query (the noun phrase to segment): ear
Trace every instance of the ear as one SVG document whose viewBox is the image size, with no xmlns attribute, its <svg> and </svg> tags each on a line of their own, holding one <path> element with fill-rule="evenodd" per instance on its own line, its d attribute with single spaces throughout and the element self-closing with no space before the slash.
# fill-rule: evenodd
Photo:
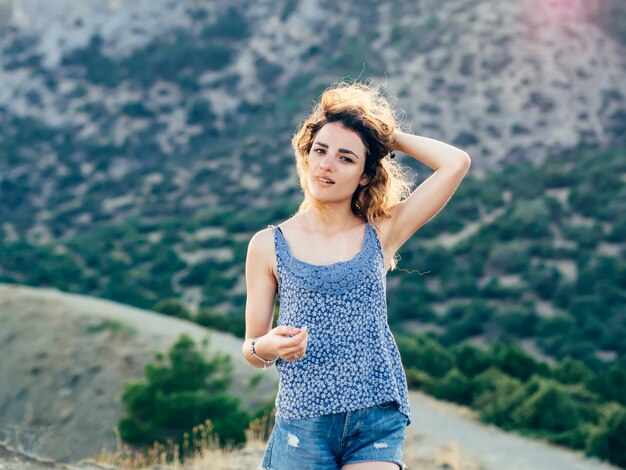
<svg viewBox="0 0 626 470">
<path fill-rule="evenodd" d="M 370 183 L 370 178 L 368 175 L 364 174 L 363 175 L 359 183 L 360 186 L 365 186 Z"/>
</svg>

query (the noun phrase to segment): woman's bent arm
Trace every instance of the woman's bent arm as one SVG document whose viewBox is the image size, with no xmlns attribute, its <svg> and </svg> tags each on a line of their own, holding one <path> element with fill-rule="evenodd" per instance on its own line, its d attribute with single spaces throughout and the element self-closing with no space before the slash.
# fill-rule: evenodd
<svg viewBox="0 0 626 470">
<path fill-rule="evenodd" d="M 448 144 L 429 138 L 404 133 L 396 131 L 394 148 L 420 161 L 436 171 L 415 189 L 410 196 L 393 208 L 391 218 L 383 223 L 386 227 L 385 239 L 386 251 L 394 253 L 423 225 L 435 216 L 448 202 L 469 170 L 471 163 L 469 155 L 462 150 Z"/>
<path fill-rule="evenodd" d="M 274 253 L 272 229 L 267 228 L 257 233 L 251 240 L 248 247 L 245 272 L 247 294 L 246 298 L 245 321 L 246 325 L 245 340 L 242 349 L 243 357 L 254 367 L 264 367 L 264 363 L 250 353 L 250 339 L 266 335 L 271 328 L 272 324 L 277 283 L 272 269 Z M 273 360 L 277 357 L 268 353 L 261 342 L 255 345 L 255 351 L 262 358 L 269 361 Z"/>
<path fill-rule="evenodd" d="M 267 365 L 250 352 L 250 341 L 254 338 L 258 338 L 254 348 L 257 355 L 266 361 L 274 361 L 278 356 L 287 361 L 301 359 L 306 351 L 308 332 L 304 329 L 296 328 L 292 326 L 280 326 L 272 329 L 274 307 L 277 285 L 275 270 L 275 253 L 272 229 L 264 229 L 256 234 L 249 243 L 246 261 L 246 283 L 247 289 L 245 318 L 246 322 L 246 339 L 242 346 L 242 353 L 247 362 L 254 367 L 261 368 Z"/>
</svg>

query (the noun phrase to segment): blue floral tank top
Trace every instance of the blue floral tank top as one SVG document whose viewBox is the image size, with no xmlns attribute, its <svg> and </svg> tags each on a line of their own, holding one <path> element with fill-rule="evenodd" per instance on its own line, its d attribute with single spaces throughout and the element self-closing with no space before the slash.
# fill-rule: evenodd
<svg viewBox="0 0 626 470">
<path fill-rule="evenodd" d="M 309 334 L 307 349 L 304 358 L 290 362 L 278 358 L 276 365 L 279 375 L 279 391 L 276 399 L 277 415 L 289 419 L 307 418 L 370 407 L 383 402 L 397 401 L 400 411 L 410 419 L 407 384 L 398 349 L 387 322 L 386 282 L 382 247 L 374 227 L 368 223 L 365 228 L 365 236 L 359 253 L 350 260 L 327 265 L 315 265 L 304 262 L 293 256 L 280 228 L 273 226 L 276 253 L 280 309 L 277 325 L 307 326 Z"/>
</svg>

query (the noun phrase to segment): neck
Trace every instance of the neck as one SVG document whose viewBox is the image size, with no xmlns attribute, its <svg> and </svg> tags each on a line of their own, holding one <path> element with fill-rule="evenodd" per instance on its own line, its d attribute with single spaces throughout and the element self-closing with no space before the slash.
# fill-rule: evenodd
<svg viewBox="0 0 626 470">
<path fill-rule="evenodd" d="M 353 214 L 349 206 L 344 205 L 340 207 L 327 204 L 321 205 L 312 205 L 302 213 L 310 229 L 328 234 L 332 234 L 354 228 L 357 225 L 362 225 L 362 220 Z"/>
</svg>

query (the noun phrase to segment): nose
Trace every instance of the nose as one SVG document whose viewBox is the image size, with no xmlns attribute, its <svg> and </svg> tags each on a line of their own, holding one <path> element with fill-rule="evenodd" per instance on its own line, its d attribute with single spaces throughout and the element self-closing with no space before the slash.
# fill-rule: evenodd
<svg viewBox="0 0 626 470">
<path fill-rule="evenodd" d="M 329 171 L 333 169 L 333 158 L 328 154 L 326 154 L 319 159 L 319 168 L 325 170 L 329 170 Z"/>
</svg>

